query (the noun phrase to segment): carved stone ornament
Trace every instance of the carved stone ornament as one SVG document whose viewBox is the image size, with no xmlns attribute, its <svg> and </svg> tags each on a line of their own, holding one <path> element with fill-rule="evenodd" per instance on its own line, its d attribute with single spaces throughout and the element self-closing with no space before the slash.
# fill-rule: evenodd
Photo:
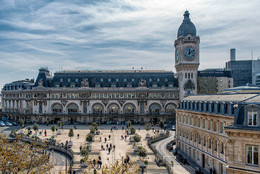
<svg viewBox="0 0 260 174">
<path fill-rule="evenodd" d="M 88 78 L 84 78 L 81 82 L 81 87 L 89 87 L 89 83 Z"/>
<path fill-rule="evenodd" d="M 102 103 L 106 106 L 109 102 L 109 100 L 105 99 L 101 101 L 103 102 Z"/>
<path fill-rule="evenodd" d="M 89 96 L 89 94 L 87 93 L 80 93 L 79 97 L 80 95 L 80 98 L 88 98 Z"/>
<path fill-rule="evenodd" d="M 60 101 L 63 105 L 64 106 L 69 102 L 66 100 L 62 100 Z"/>
<path fill-rule="evenodd" d="M 138 87 L 146 87 L 146 80 L 142 78 L 139 80 Z"/>
<path fill-rule="evenodd" d="M 166 101 L 165 100 L 161 100 L 160 102 L 164 108 L 164 105 L 165 107 Z"/>
<path fill-rule="evenodd" d="M 182 73 L 178 73 L 178 77 L 181 82 L 183 79 L 183 74 Z"/>
<path fill-rule="evenodd" d="M 122 107 L 125 102 L 125 100 L 119 100 L 120 105 L 121 105 Z"/>
<path fill-rule="evenodd" d="M 42 88 L 43 84 L 43 79 L 40 79 L 38 82 L 38 86 L 41 86 Z"/>
</svg>

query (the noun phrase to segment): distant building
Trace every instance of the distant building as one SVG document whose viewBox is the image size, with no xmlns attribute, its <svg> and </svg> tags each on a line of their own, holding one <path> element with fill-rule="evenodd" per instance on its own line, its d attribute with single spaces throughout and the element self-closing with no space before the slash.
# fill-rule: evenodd
<svg viewBox="0 0 260 174">
<path fill-rule="evenodd" d="M 0 93 L 0 113 L 2 110 L 2 95 Z"/>
<path fill-rule="evenodd" d="M 235 53 L 235 49 L 231 49 L 230 54 L 230 61 L 226 62 L 226 70 L 230 70 L 232 73 L 233 78 L 234 82 L 234 87 L 240 86 L 244 86 L 247 84 L 252 84 L 260 86 L 260 60 L 236 60 Z"/>
<path fill-rule="evenodd" d="M 187 159 L 209 172 L 220 174 L 237 174 L 244 173 L 242 174 L 260 173 L 259 163 L 260 155 L 260 95 L 258 94 L 236 94 L 200 95 L 196 95 L 187 97 L 180 102 L 180 107 L 176 111 L 176 143 L 178 153 L 183 155 Z"/>
<path fill-rule="evenodd" d="M 197 93 L 197 73 L 199 65 L 199 49 L 200 39 L 197 35 L 195 25 L 191 22 L 188 11 L 185 11 L 183 21 L 178 30 L 177 37 L 174 43 L 175 51 L 175 66 L 177 75 L 170 71 L 80 71 L 69 71 L 57 72 L 51 77 L 49 70 L 45 68 L 41 68 L 35 82 L 19 81 L 7 84 L 2 88 L 3 100 L 3 112 L 9 118 L 17 120 L 24 119 L 37 122 L 56 122 L 60 120 L 64 122 L 79 122 L 84 123 L 97 122 L 110 123 L 124 122 L 129 120 L 133 122 L 151 122 L 156 123 L 161 120 L 167 122 L 175 123 L 175 110 L 179 104 L 179 100 L 189 95 Z"/>
<path fill-rule="evenodd" d="M 231 71 L 224 70 L 220 69 L 205 69 L 207 70 L 199 71 L 198 72 L 198 89 L 197 93 L 200 94 L 215 94 L 219 93 L 225 89 L 232 88 L 233 88 L 233 79 Z"/>
</svg>

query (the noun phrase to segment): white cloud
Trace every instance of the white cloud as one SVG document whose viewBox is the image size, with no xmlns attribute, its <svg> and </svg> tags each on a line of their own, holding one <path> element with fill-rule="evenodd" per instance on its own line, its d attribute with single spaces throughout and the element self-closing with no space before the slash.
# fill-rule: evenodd
<svg viewBox="0 0 260 174">
<path fill-rule="evenodd" d="M 260 4 L 259 0 L 232 0 L 228 1 L 224 0 L 217 1 L 187 0 L 182 1 L 172 0 L 114 0 L 106 2 L 86 1 L 53 1 L 49 2 L 23 1 L 9 1 L 4 1 L 1 8 L 1 21 L 0 36 L 2 38 L 0 52 L 0 67 L 4 68 L 5 72 L 0 70 L 1 74 L 13 70 L 26 72 L 37 72 L 37 67 L 48 66 L 51 70 L 66 69 L 79 69 L 83 68 L 94 69 L 127 69 L 133 66 L 154 69 L 174 70 L 174 51 L 173 44 L 176 37 L 178 28 L 183 21 L 183 12 L 188 8 L 192 21 L 195 25 L 201 38 L 201 47 L 200 54 L 201 64 L 200 69 L 218 67 L 222 67 L 229 58 L 229 49 L 233 47 L 237 48 L 237 58 L 249 58 L 252 48 L 256 57 L 260 56 L 259 46 L 260 42 L 259 34 L 260 28 L 260 12 L 258 8 Z M 7 78 L 3 77 L 2 84 L 7 83 Z"/>
</svg>

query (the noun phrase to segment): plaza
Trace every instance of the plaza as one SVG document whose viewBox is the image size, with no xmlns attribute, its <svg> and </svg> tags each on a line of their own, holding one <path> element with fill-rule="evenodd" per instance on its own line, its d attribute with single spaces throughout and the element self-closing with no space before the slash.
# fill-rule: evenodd
<svg viewBox="0 0 260 174">
<path fill-rule="evenodd" d="M 117 160 L 120 160 L 128 154 L 130 158 L 136 165 L 139 169 L 140 159 L 138 155 L 134 150 L 133 145 L 135 143 L 130 141 L 130 134 L 126 140 L 121 138 L 122 134 L 125 138 L 126 133 L 125 129 L 127 125 L 100 125 L 97 130 L 101 131 L 99 135 L 95 135 L 94 140 L 90 145 L 91 146 L 91 150 L 88 155 L 88 159 L 94 159 L 97 161 L 99 157 L 101 157 L 102 165 L 108 165 L 113 163 Z M 47 126 L 45 125 L 39 125 L 38 135 L 40 139 L 44 140 L 55 136 L 56 143 L 61 143 L 65 144 L 65 142 L 71 140 L 68 136 L 69 128 L 74 128 L 74 135 L 71 139 L 73 143 L 71 149 L 74 153 L 74 164 L 72 167 L 72 171 L 76 171 L 76 173 L 82 173 L 87 167 L 83 167 L 80 161 L 83 157 L 80 153 L 80 146 L 89 145 L 86 141 L 86 136 L 90 131 L 90 125 L 64 125 L 63 129 L 58 129 L 61 130 L 61 134 L 57 136 L 57 132 L 52 133 L 51 127 L 52 125 Z M 143 159 L 148 161 L 147 169 L 144 171 L 150 174 L 167 174 L 168 172 L 167 168 L 162 166 L 158 166 L 155 161 L 155 156 L 152 150 L 148 147 L 147 142 L 146 135 L 148 132 L 151 136 L 158 135 L 153 130 L 147 131 L 145 130 L 143 125 L 133 125 L 136 129 L 136 133 L 141 136 L 141 141 L 137 145 L 145 148 L 147 152 L 147 156 Z M 65 173 L 65 164 L 66 159 L 64 155 L 54 152 L 49 151 L 50 155 L 50 161 L 54 163 L 54 167 L 51 172 L 56 174 L 57 173 Z M 188 170 L 176 161 L 174 161 L 175 167 L 175 173 L 190 173 Z M 106 144 L 111 145 L 109 144 L 115 145 L 115 150 L 111 150 L 110 154 L 106 148 Z M 6 128 L 8 129 L 1 128 L 2 133 L 8 133 L 12 128 Z M 155 125 L 154 130 L 160 130 L 160 132 L 165 131 Z M 25 135 L 27 132 L 27 127 L 23 128 Z M 101 150 L 101 145 L 105 146 L 105 150 Z M 96 164 L 95 168 L 98 172 L 100 171 Z M 67 163 L 67 169 L 69 169 L 69 160 Z M 94 167 L 88 167 L 88 169 L 94 170 Z M 116 128 L 111 132 L 112 127 Z M 28 126 L 32 128 L 33 124 Z M 107 142 L 105 143 L 105 138 L 107 138 Z M 45 136 L 45 129 L 46 133 L 47 136 Z M 39 132 L 43 132 L 40 135 Z M 109 139 L 109 135 L 112 137 Z M 33 131 L 32 136 L 34 133 L 34 129 Z M 77 135 L 78 135 L 79 133 L 79 139 Z M 172 155 L 173 159 L 175 157 Z"/>
</svg>

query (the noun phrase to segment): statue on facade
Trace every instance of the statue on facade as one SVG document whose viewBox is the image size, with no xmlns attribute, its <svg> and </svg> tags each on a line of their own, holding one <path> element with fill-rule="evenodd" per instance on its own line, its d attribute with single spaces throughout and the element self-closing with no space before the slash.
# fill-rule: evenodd
<svg viewBox="0 0 260 174">
<path fill-rule="evenodd" d="M 81 82 L 81 87 L 89 87 L 89 83 L 88 78 L 84 78 Z"/>
<path fill-rule="evenodd" d="M 146 80 L 142 78 L 139 80 L 138 87 L 146 87 Z"/>
</svg>

